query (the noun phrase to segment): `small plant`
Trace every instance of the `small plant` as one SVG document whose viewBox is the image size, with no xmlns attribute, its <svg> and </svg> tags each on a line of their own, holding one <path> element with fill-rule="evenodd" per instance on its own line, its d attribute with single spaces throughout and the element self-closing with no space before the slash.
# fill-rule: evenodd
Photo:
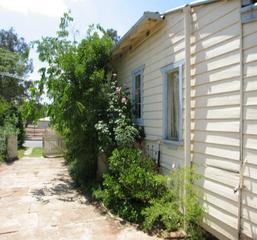
<svg viewBox="0 0 257 240">
<path fill-rule="evenodd" d="M 200 176 L 196 174 L 193 169 L 182 169 L 174 170 L 168 178 L 168 190 L 161 198 L 157 199 L 153 199 L 150 207 L 146 208 L 143 213 L 145 220 L 143 225 L 145 230 L 152 230 L 157 226 L 161 226 L 168 231 L 176 231 L 183 228 L 184 224 L 186 225 L 188 234 L 190 239 L 201 239 L 201 233 L 199 225 L 203 217 L 204 212 L 202 207 L 199 203 L 199 197 L 200 193 L 193 188 L 193 181 L 199 178 Z M 186 197 L 183 193 L 184 189 L 186 192 Z"/>
</svg>

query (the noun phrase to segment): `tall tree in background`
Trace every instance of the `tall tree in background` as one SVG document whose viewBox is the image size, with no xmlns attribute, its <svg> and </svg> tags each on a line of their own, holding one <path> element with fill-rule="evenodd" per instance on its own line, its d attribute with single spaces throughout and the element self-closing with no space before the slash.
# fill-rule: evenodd
<svg viewBox="0 0 257 240">
<path fill-rule="evenodd" d="M 7 30 L 1 30 L 0 33 L 0 95 L 5 99 L 9 101 L 14 100 L 20 101 L 24 95 L 26 96 L 30 83 L 29 81 L 24 81 L 24 79 L 33 69 L 32 61 L 29 57 L 29 52 L 30 48 L 23 38 L 18 37 L 13 28 Z"/>
<path fill-rule="evenodd" d="M 18 144 L 20 147 L 23 145 L 25 137 L 24 126 L 24 121 L 22 118 L 22 114 L 19 108 L 24 102 L 24 98 L 28 98 L 28 89 L 31 84 L 32 83 L 23 79 L 33 70 L 32 61 L 29 57 L 29 52 L 30 48 L 23 38 L 18 37 L 13 28 L 9 30 L 0 30 L 0 101 L 1 105 L 8 106 L 4 108 L 0 108 L 0 128 L 2 133 L 6 132 L 7 126 L 11 126 L 17 131 L 18 135 Z"/>
</svg>

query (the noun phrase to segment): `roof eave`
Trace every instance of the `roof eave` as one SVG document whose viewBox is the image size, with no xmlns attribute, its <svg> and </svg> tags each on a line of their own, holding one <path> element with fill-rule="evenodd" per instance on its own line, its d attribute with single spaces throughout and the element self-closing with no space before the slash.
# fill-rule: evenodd
<svg viewBox="0 0 257 240">
<path fill-rule="evenodd" d="M 144 12 L 143 16 L 135 23 L 125 35 L 121 38 L 116 46 L 112 49 L 112 53 L 114 53 L 128 37 L 137 30 L 137 29 L 144 21 L 148 19 L 149 20 L 154 20 L 161 21 L 163 20 L 163 16 L 158 12 Z"/>
<path fill-rule="evenodd" d="M 120 47 L 124 42 L 127 39 L 134 33 L 141 24 L 143 24 L 146 19 L 152 20 L 163 21 L 163 20 L 166 14 L 167 15 L 178 11 L 182 11 L 184 7 L 188 6 L 195 7 L 202 5 L 208 4 L 220 1 L 221 0 L 199 0 L 201 1 L 196 1 L 179 7 L 171 9 L 162 13 L 156 12 L 144 12 L 143 16 L 136 22 L 124 36 L 120 39 L 118 43 L 112 50 L 112 54 L 114 54 Z"/>
</svg>

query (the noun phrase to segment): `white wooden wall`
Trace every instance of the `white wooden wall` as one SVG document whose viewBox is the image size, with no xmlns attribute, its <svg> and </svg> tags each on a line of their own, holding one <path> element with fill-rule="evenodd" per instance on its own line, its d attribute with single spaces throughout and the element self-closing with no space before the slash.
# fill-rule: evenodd
<svg viewBox="0 0 257 240">
<path fill-rule="evenodd" d="M 234 193 L 234 189 L 238 186 L 239 182 L 240 154 L 239 150 L 240 138 L 239 130 L 240 118 L 240 1 L 220 1 L 220 2 L 193 8 L 192 21 L 192 41 L 191 73 L 192 103 L 192 159 L 198 170 L 203 177 L 197 184 L 203 193 L 202 202 L 207 211 L 203 226 L 208 230 L 220 238 L 237 239 L 238 199 L 238 193 Z"/>
<path fill-rule="evenodd" d="M 196 184 L 203 194 L 201 201 L 206 210 L 206 216 L 204 220 L 203 227 L 220 239 L 238 239 L 238 193 L 233 191 L 239 184 L 240 156 L 240 28 L 240 0 L 222 0 L 218 2 L 192 8 L 191 63 L 191 102 L 192 112 L 191 152 L 193 163 L 202 177 Z M 146 144 L 157 145 L 157 141 L 162 138 L 162 77 L 160 69 L 164 66 L 184 59 L 185 53 L 184 45 L 183 18 L 183 12 L 174 12 L 166 16 L 164 26 L 141 45 L 118 60 L 115 65 L 117 69 L 120 81 L 131 87 L 132 70 L 144 64 L 144 106 L 143 114 L 146 137 Z M 243 156 L 247 163 L 244 172 L 244 182 L 242 214 L 242 220 L 243 234 L 253 239 L 257 239 L 257 21 L 243 25 L 244 89 L 244 127 Z M 184 156 L 184 150 L 183 145 L 177 148 L 161 143 L 161 165 L 164 173 L 168 173 L 173 167 L 183 166 Z"/>
<path fill-rule="evenodd" d="M 244 171 L 244 183 L 245 187 L 243 193 L 242 223 L 243 231 L 246 235 L 254 239 L 257 239 L 257 21 L 249 23 L 243 25 L 243 32 L 244 40 L 243 38 L 244 60 L 244 152 L 244 159 L 246 163 Z"/>
</svg>

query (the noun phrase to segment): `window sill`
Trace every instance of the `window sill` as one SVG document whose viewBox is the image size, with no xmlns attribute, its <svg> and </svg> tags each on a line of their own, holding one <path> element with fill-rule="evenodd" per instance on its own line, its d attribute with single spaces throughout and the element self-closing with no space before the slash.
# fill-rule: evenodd
<svg viewBox="0 0 257 240">
<path fill-rule="evenodd" d="M 135 124 L 139 126 L 143 126 L 144 124 L 144 123 L 143 119 L 136 119 L 134 120 L 134 124 Z"/>
<path fill-rule="evenodd" d="M 184 144 L 183 140 L 177 141 L 170 140 L 166 139 L 162 139 L 161 142 L 162 143 L 168 146 L 173 149 L 176 149 Z"/>
</svg>

